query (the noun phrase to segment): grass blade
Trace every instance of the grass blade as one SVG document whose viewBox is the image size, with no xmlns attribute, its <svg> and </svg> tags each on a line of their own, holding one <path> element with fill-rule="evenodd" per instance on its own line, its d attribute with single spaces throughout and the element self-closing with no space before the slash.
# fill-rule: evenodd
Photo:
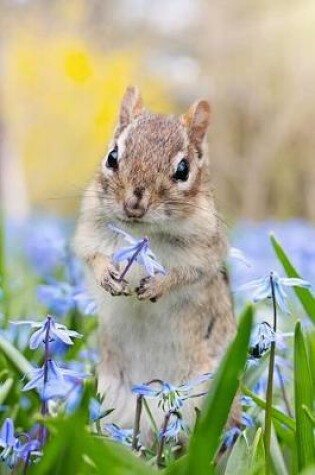
<svg viewBox="0 0 315 475">
<path fill-rule="evenodd" d="M 273 406 L 272 408 L 271 415 L 272 413 L 272 418 L 284 424 L 293 431 L 296 431 L 296 427 L 295 420 L 277 408 Z M 259 397 L 252 391 L 246 387 L 242 385 L 241 389 L 244 394 L 245 395 L 251 397 L 258 407 L 265 409 L 266 407 L 266 401 L 265 401 Z"/>
<path fill-rule="evenodd" d="M 251 448 L 250 469 L 249 471 L 250 475 L 265 475 L 265 453 L 263 439 L 263 433 L 261 428 L 258 428 Z"/>
<path fill-rule="evenodd" d="M 115 442 L 103 437 L 96 437 L 88 433 L 86 426 L 86 419 L 87 415 L 85 409 L 80 408 L 80 410 L 67 419 L 60 418 L 55 420 L 50 420 L 48 427 L 50 429 L 51 437 L 45 448 L 43 457 L 37 464 L 32 467 L 31 475 L 89 475 L 94 474 L 127 475 L 153 475 L 159 472 L 155 469 L 147 465 L 144 461 L 135 456 L 130 450 L 119 443 Z"/>
<path fill-rule="evenodd" d="M 299 470 L 302 470 L 313 463 L 315 463 L 315 444 L 313 427 L 312 423 L 304 410 L 304 406 L 311 408 L 313 407 L 314 392 L 313 387 L 305 341 L 300 321 L 297 322 L 295 330 L 295 343 L 294 360 L 295 382 L 295 403 L 296 425 L 296 439 L 298 460 Z"/>
<path fill-rule="evenodd" d="M 0 384 L 0 405 L 2 405 L 5 401 L 14 383 L 14 382 L 13 378 L 9 378 L 2 384 Z"/>
<path fill-rule="evenodd" d="M 274 428 L 272 426 L 271 439 L 271 456 L 272 464 L 277 475 L 288 475 L 288 471 L 284 461 L 283 454 L 281 450 L 276 432 Z"/>
<path fill-rule="evenodd" d="M 270 237 L 273 248 L 285 271 L 288 277 L 293 278 L 299 278 L 301 277 L 291 262 L 289 258 L 280 243 L 273 234 Z M 308 289 L 297 287 L 293 287 L 294 291 L 301 303 L 306 313 L 313 323 L 315 323 L 315 299 L 311 291 Z"/>
<path fill-rule="evenodd" d="M 213 461 L 220 444 L 222 432 L 227 421 L 232 404 L 239 386 L 239 380 L 243 372 L 247 357 L 249 341 L 252 323 L 253 312 L 252 307 L 248 307 L 244 312 L 241 318 L 237 334 L 234 340 L 230 346 L 220 366 L 214 379 L 199 418 L 198 425 L 191 439 L 187 459 L 186 474 L 208 475 L 213 472 Z"/>
<path fill-rule="evenodd" d="M 21 352 L 17 349 L 6 339 L 0 334 L 0 349 L 6 357 L 22 375 L 26 375 L 26 378 L 33 368 L 31 364 L 27 360 Z"/>
<path fill-rule="evenodd" d="M 237 440 L 232 450 L 228 460 L 224 475 L 243 475 L 246 473 L 248 473 L 250 461 L 250 449 L 247 443 L 245 436 L 242 434 Z"/>
</svg>

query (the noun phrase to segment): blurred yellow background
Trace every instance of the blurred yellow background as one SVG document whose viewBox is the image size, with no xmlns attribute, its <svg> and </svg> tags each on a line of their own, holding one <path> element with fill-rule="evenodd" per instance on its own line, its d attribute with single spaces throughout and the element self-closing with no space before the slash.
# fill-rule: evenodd
<svg viewBox="0 0 315 475">
<path fill-rule="evenodd" d="M 2 192 L 10 213 L 23 216 L 35 207 L 72 216 L 76 213 L 81 193 L 105 151 L 115 124 L 119 102 L 126 86 L 131 83 L 139 85 L 148 107 L 160 112 L 180 112 L 200 96 L 210 99 L 213 107 L 213 121 L 210 134 L 211 167 L 219 207 L 227 216 L 255 218 L 302 216 L 315 220 L 315 166 L 314 161 L 315 139 L 314 129 L 315 117 L 315 2 L 283 0 L 226 1 L 186 0 L 48 0 L 2 0 L 0 4 L 1 32 L 0 68 L 1 74 L 1 170 Z"/>
</svg>

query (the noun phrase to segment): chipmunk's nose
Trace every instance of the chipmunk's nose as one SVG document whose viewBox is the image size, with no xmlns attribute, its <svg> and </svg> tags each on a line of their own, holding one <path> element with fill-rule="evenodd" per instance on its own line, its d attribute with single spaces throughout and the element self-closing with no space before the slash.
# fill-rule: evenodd
<svg viewBox="0 0 315 475">
<path fill-rule="evenodd" d="M 146 209 L 142 201 L 144 191 L 142 188 L 138 187 L 133 190 L 133 195 L 127 198 L 124 203 L 124 210 L 127 217 L 132 218 L 142 218 L 145 213 Z"/>
</svg>

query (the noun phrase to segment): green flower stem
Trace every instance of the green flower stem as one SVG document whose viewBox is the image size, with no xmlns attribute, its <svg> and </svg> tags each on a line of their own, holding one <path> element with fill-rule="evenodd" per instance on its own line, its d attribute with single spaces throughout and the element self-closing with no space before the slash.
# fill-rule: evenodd
<svg viewBox="0 0 315 475">
<path fill-rule="evenodd" d="M 47 318 L 47 326 L 44 343 L 45 344 L 44 365 L 44 370 L 43 393 L 43 398 L 44 396 L 45 386 L 48 381 L 48 373 L 49 367 L 48 365 L 51 357 L 50 352 L 50 332 L 51 318 L 49 315 Z M 39 431 L 39 440 L 42 448 L 43 448 L 47 439 L 48 433 L 46 427 L 42 424 Z M 48 412 L 47 400 L 43 399 L 41 409 L 41 413 L 44 419 Z"/>
<path fill-rule="evenodd" d="M 137 399 L 136 408 L 134 424 L 133 433 L 132 445 L 132 449 L 137 451 L 139 447 L 140 424 L 141 415 L 143 403 L 143 396 L 138 394 Z"/>
<path fill-rule="evenodd" d="M 154 430 L 154 433 L 157 434 L 158 432 L 158 427 L 148 404 L 147 400 L 144 397 L 143 401 L 143 405 L 146 412 L 149 418 L 151 423 Z"/>
<path fill-rule="evenodd" d="M 265 471 L 266 475 L 269 475 L 271 472 L 271 454 L 270 449 L 271 435 L 272 413 L 273 384 L 273 378 L 275 363 L 275 357 L 276 343 L 275 339 L 271 342 L 268 376 L 266 399 L 265 421 L 264 440 L 266 458 Z M 277 329 L 277 309 L 276 302 L 274 284 L 272 271 L 270 274 L 270 280 L 272 301 L 273 309 L 273 330 L 276 335 Z"/>
<path fill-rule="evenodd" d="M 26 475 L 27 473 L 28 467 L 30 463 L 31 456 L 31 452 L 28 452 L 26 458 L 23 469 L 23 475 Z"/>
<path fill-rule="evenodd" d="M 158 468 L 164 468 L 163 457 L 164 448 L 165 440 L 165 435 L 164 435 L 167 429 L 172 412 L 168 412 L 165 414 L 160 441 L 158 446 L 157 455 L 157 464 Z"/>
</svg>

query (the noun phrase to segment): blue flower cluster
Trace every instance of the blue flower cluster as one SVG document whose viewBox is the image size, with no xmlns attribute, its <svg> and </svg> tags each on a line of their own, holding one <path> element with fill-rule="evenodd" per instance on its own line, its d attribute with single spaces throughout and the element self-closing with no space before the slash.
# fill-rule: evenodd
<svg viewBox="0 0 315 475">
<path fill-rule="evenodd" d="M 96 313 L 96 308 L 95 304 L 88 294 L 83 283 L 83 275 L 80 263 L 74 257 L 68 244 L 65 233 L 61 231 L 60 223 L 53 220 L 42 220 L 41 222 L 37 222 L 31 226 L 26 231 L 26 238 L 25 242 L 26 254 L 36 273 L 41 279 L 43 283 L 38 286 L 37 291 L 38 300 L 47 307 L 48 311 L 57 316 L 63 316 L 72 311 L 78 311 L 85 315 L 92 315 Z"/>
<path fill-rule="evenodd" d="M 52 316 L 48 316 L 43 322 L 24 321 L 22 322 L 12 322 L 18 325 L 29 325 L 34 332 L 29 339 L 29 346 L 33 351 L 43 346 L 44 352 L 44 362 L 41 368 L 33 368 L 30 374 L 25 375 L 29 380 L 21 390 L 26 391 L 36 389 L 42 402 L 41 413 L 45 416 L 49 411 L 47 402 L 51 400 L 64 400 L 82 391 L 82 381 L 89 376 L 84 373 L 67 368 L 61 367 L 58 363 L 53 360 L 53 344 L 58 343 L 69 346 L 73 345 L 73 338 L 80 338 L 82 335 L 55 321 Z M 38 449 L 42 449 L 45 443 L 47 435 L 47 430 L 43 427 L 38 431 L 34 438 L 25 444 L 22 445 L 19 440 L 14 435 L 14 431 L 13 422 L 7 418 L 1 431 L 0 444 L 4 449 L 1 456 L 12 467 L 19 459 L 23 459 L 26 464 L 30 463 L 35 451 L 39 456 Z M 94 415 L 96 410 L 94 403 L 93 408 Z"/>
<path fill-rule="evenodd" d="M 29 381 L 22 390 L 27 391 L 36 388 L 46 408 L 45 402 L 51 399 L 65 398 L 71 394 L 80 391 L 82 380 L 89 376 L 84 373 L 61 367 L 52 359 L 53 343 L 61 343 L 65 345 L 73 345 L 72 338 L 79 338 L 83 336 L 72 330 L 68 330 L 65 326 L 57 323 L 52 316 L 47 316 L 43 323 L 33 322 L 23 322 L 31 325 L 31 327 L 36 329 L 30 339 L 29 345 L 31 349 L 36 349 L 43 344 L 44 348 L 44 365 L 40 368 L 34 368 L 29 376 Z"/>
<path fill-rule="evenodd" d="M 20 438 L 16 436 L 14 426 L 13 420 L 7 417 L 4 422 L 0 431 L 0 460 L 4 461 L 9 468 L 11 469 L 18 463 L 22 461 L 30 463 L 31 459 L 31 454 L 33 457 L 37 457 L 41 455 L 40 448 L 40 444 L 38 440 L 32 438 L 28 435 L 26 442 L 22 443 L 21 440 L 24 436 L 25 439 L 25 434 L 20 434 Z"/>
<path fill-rule="evenodd" d="M 207 373 L 202 375 L 194 380 L 178 386 L 166 382 L 155 380 L 147 384 L 135 385 L 131 388 L 133 393 L 139 395 L 149 398 L 157 399 L 159 406 L 161 406 L 163 410 L 168 412 L 179 411 L 183 405 L 186 399 L 203 395 L 204 393 L 195 394 L 195 388 L 211 379 L 213 377 L 212 373 Z M 157 384 L 160 386 L 157 390 L 152 386 Z"/>
<path fill-rule="evenodd" d="M 300 221 L 280 225 L 272 222 L 257 225 L 246 223 L 240 224 L 236 229 L 230 254 L 233 288 L 243 292 L 255 302 L 270 302 L 274 293 L 276 305 L 285 316 L 290 310 L 286 288 L 294 286 L 309 288 L 311 283 L 302 279 L 290 279 L 280 276 L 278 268 L 274 266 L 274 258 L 266 236 L 272 228 L 283 242 L 301 273 L 311 280 L 315 278 L 315 229 Z M 73 360 L 65 366 L 57 359 L 58 347 L 71 347 L 74 339 L 83 337 L 78 331 L 70 330 L 54 317 L 49 316 L 42 322 L 25 321 L 14 323 L 27 327 L 26 331 L 16 334 L 16 325 L 6 330 L 6 336 L 20 348 L 24 348 L 26 340 L 31 350 L 42 349 L 44 353 L 43 364 L 26 375 L 27 380 L 22 391 L 36 390 L 40 396 L 43 416 L 48 415 L 52 399 L 67 412 L 73 412 L 82 400 L 83 382 L 89 375 L 85 366 Z M 58 318 L 77 312 L 83 315 L 95 314 L 95 304 L 86 293 L 79 265 L 70 252 L 65 235 L 61 230 L 59 223 L 44 221 L 26 233 L 26 254 L 40 280 L 37 290 L 38 299 Z M 209 373 L 177 386 L 168 382 L 157 380 L 133 386 L 132 393 L 143 399 L 155 399 L 167 417 L 167 423 L 156 435 L 169 443 L 190 430 L 180 414 L 186 400 L 205 395 L 205 389 L 198 390 L 198 386 L 209 381 L 214 376 Z M 13 421 L 7 417 L 0 431 L 0 457 L 11 467 L 22 461 L 28 464 L 40 456 L 47 434 L 43 428 L 34 430 L 27 434 L 23 433 L 24 440 L 14 428 Z M 124 277 L 133 265 L 140 265 L 150 277 L 158 273 L 165 275 L 166 271 L 150 248 L 147 236 L 137 239 L 111 223 L 110 230 L 123 239 L 127 244 L 115 251 L 112 257 L 115 263 L 127 262 L 120 278 Z M 252 336 L 248 368 L 253 361 L 258 365 L 263 355 L 270 350 L 272 344 L 277 342 L 277 350 L 287 350 L 286 339 L 293 333 L 274 330 L 268 322 L 264 320 L 255 326 Z M 241 427 L 231 427 L 224 435 L 223 443 L 228 448 L 244 428 L 253 426 L 251 399 L 242 397 L 243 405 L 247 407 L 242 414 Z M 105 428 L 108 436 L 128 446 L 133 446 L 134 429 L 123 429 L 114 424 L 106 424 Z M 286 381 L 286 375 L 281 372 L 288 370 L 288 363 L 282 353 L 275 358 L 279 387 Z M 91 398 L 89 406 L 91 422 L 97 421 L 106 415 L 97 399 Z M 266 372 L 261 371 L 259 379 L 254 381 L 252 389 L 260 396 L 265 397 L 267 378 Z M 97 355 L 86 348 L 80 352 L 82 359 L 97 361 Z M 267 307 L 261 306 L 264 312 Z M 240 291 L 235 296 L 242 295 Z"/>
</svg>

